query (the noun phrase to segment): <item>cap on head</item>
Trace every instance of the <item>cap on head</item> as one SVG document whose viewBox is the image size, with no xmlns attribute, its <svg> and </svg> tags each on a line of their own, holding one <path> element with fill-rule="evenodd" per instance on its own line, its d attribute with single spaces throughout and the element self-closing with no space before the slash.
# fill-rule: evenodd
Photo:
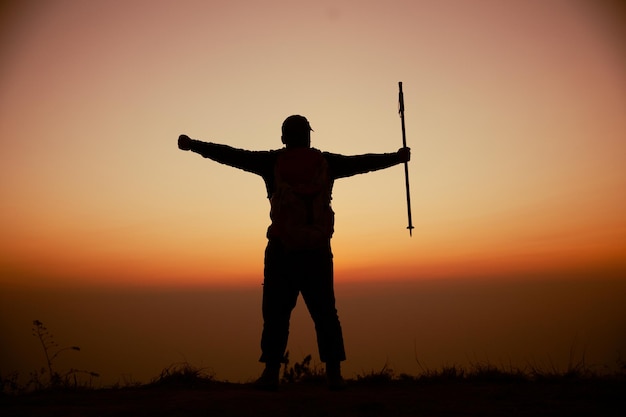
<svg viewBox="0 0 626 417">
<path fill-rule="evenodd" d="M 313 130 L 306 118 L 300 115 L 293 115 L 286 118 L 282 125 L 282 142 L 288 146 L 310 146 L 310 132 Z"/>
</svg>

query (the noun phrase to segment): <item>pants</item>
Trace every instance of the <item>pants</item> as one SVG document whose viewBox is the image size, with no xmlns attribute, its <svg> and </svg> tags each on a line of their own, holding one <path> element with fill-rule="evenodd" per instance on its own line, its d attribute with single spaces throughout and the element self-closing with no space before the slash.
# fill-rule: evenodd
<svg viewBox="0 0 626 417">
<path fill-rule="evenodd" d="M 296 304 L 298 296 L 301 293 L 315 326 L 319 354 L 321 362 L 339 362 L 345 360 L 345 354 L 342 331 L 335 306 L 335 300 L 333 284 L 333 256 L 329 245 L 323 249 L 292 251 L 285 250 L 281 243 L 275 240 L 270 240 L 265 252 L 264 280 L 262 310 L 264 323 L 261 341 L 261 362 L 276 364 L 284 363 L 284 355 L 287 346 L 291 313 Z"/>
</svg>

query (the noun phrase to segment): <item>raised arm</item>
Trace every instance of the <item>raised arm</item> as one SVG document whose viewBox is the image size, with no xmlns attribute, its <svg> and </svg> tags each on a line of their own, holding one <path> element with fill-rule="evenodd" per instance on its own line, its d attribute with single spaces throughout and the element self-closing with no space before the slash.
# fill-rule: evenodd
<svg viewBox="0 0 626 417">
<path fill-rule="evenodd" d="M 410 161 L 410 148 L 400 148 L 396 153 L 373 154 L 367 154 L 350 156 L 328 153 L 324 154 L 328 160 L 331 171 L 334 178 L 341 178 L 383 169 L 406 162 Z"/>
<path fill-rule="evenodd" d="M 226 165 L 234 167 L 263 176 L 267 174 L 268 169 L 271 169 L 273 165 L 272 158 L 274 157 L 272 152 L 268 151 L 253 151 L 235 148 L 226 145 L 200 141 L 189 138 L 187 135 L 180 135 L 178 139 L 178 148 L 185 151 L 191 151 L 199 154 L 204 157 Z"/>
</svg>

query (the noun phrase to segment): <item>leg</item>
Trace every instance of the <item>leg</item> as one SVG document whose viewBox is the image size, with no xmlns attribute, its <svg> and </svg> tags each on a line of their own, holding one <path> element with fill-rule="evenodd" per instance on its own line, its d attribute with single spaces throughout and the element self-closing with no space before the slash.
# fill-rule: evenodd
<svg viewBox="0 0 626 417">
<path fill-rule="evenodd" d="M 317 335 L 318 347 L 321 361 L 326 363 L 326 373 L 329 390 L 342 390 L 346 388 L 346 384 L 341 374 L 340 362 L 346 360 L 342 331 L 336 310 L 333 283 L 333 268 L 332 253 L 329 246 L 326 250 L 316 252 L 311 254 L 311 258 L 307 264 L 311 266 L 303 280 L 301 290 L 308 309 L 314 322 Z"/>
<path fill-rule="evenodd" d="M 327 249 L 311 252 L 310 257 L 307 261 L 307 269 L 301 283 L 301 289 L 304 300 L 314 322 L 317 336 L 318 348 L 321 361 L 338 366 L 340 362 L 346 360 L 342 331 L 335 305 L 335 300 L 333 284 L 333 259 L 330 245 Z"/>
<path fill-rule="evenodd" d="M 261 343 L 262 356 L 259 360 L 274 368 L 279 367 L 284 361 L 284 356 L 288 341 L 290 317 L 292 311 L 296 304 L 299 292 L 296 281 L 292 275 L 291 263 L 288 255 L 283 250 L 280 244 L 270 241 L 266 249 L 265 258 L 264 280 L 262 310 L 264 322 Z"/>
</svg>

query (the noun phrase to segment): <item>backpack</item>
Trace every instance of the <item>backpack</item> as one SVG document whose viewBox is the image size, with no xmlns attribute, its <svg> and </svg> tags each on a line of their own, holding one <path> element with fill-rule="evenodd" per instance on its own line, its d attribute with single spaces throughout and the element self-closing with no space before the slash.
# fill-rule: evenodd
<svg viewBox="0 0 626 417">
<path fill-rule="evenodd" d="M 279 151 L 274 168 L 274 191 L 270 199 L 271 208 L 270 215 L 272 222 L 268 230 L 268 238 L 274 238 L 280 240 L 287 249 L 295 250 L 302 249 L 313 249 L 327 247 L 334 230 L 334 213 L 330 205 L 333 180 L 330 177 L 327 161 L 319 150 L 312 148 L 292 148 Z"/>
</svg>

